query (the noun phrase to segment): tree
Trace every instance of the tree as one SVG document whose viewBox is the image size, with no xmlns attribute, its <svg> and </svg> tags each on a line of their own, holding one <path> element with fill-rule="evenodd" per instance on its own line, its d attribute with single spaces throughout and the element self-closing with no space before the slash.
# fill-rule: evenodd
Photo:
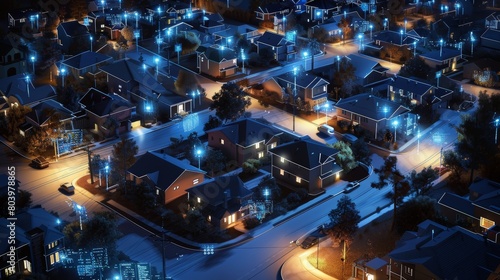
<svg viewBox="0 0 500 280">
<path fill-rule="evenodd" d="M 277 201 L 281 196 L 281 191 L 280 187 L 276 184 L 276 182 L 275 178 L 269 175 L 265 175 L 261 180 L 257 186 L 253 189 L 254 193 L 254 196 L 253 194 L 255 200 L 265 200 L 264 193 L 266 189 L 269 191 L 269 195 L 266 199 Z"/>
<path fill-rule="evenodd" d="M 31 113 L 31 108 L 23 105 L 12 105 L 7 112 L 7 119 L 6 117 L 7 125 L 7 135 L 12 136 L 17 135 L 19 130 L 19 126 L 25 122 L 25 117 L 30 111 Z"/>
<path fill-rule="evenodd" d="M 433 181 L 438 178 L 438 173 L 430 166 L 425 168 L 421 171 L 417 173 L 414 169 L 406 178 L 408 182 L 410 187 L 410 191 L 417 196 L 426 195 L 432 189 L 433 185 Z"/>
<path fill-rule="evenodd" d="M 215 116 L 209 115 L 209 120 L 204 124 L 204 128 L 203 129 L 205 132 L 212 129 L 216 128 L 222 125 L 222 121 L 218 118 Z"/>
<path fill-rule="evenodd" d="M 344 245 L 342 257 L 341 258 L 343 266 L 345 264 L 348 247 L 347 243 L 350 243 L 354 235 L 358 229 L 358 225 L 361 219 L 361 218 L 354 202 L 347 195 L 343 195 L 339 200 L 336 208 L 330 211 L 329 216 L 331 222 L 330 227 L 327 231 L 331 239 L 335 242 L 343 242 Z"/>
<path fill-rule="evenodd" d="M 241 117 L 245 113 L 245 109 L 249 107 L 251 103 L 250 99 L 246 95 L 242 88 L 233 82 L 230 82 L 223 85 L 222 86 L 219 92 L 215 93 L 215 94 L 212 98 L 213 102 L 210 106 L 210 110 L 216 110 L 216 116 L 224 122 L 229 120 L 233 121 Z"/>
<path fill-rule="evenodd" d="M 360 138 L 351 145 L 351 149 L 354 155 L 356 161 L 366 164 L 366 165 L 370 165 L 372 161 L 371 155 L 372 155 L 371 151 L 370 151 L 367 143 L 365 142 L 363 137 L 361 138 Z"/>
<path fill-rule="evenodd" d="M 460 180 L 461 175 L 464 170 L 463 162 L 462 161 L 459 155 L 455 152 L 451 150 L 447 150 L 443 152 L 443 166 L 451 171 L 451 175 L 450 178 L 451 180 L 456 182 Z"/>
<path fill-rule="evenodd" d="M 125 183 L 127 171 L 136 161 L 136 156 L 138 152 L 138 147 L 133 139 L 127 139 L 122 137 L 120 142 L 114 145 L 113 146 L 111 161 L 111 178 L 113 178 L 113 181 L 118 183 L 125 188 L 125 194 L 127 190 Z"/>
<path fill-rule="evenodd" d="M 174 85 L 178 94 L 183 95 L 189 94 L 194 91 L 198 89 L 198 82 L 195 74 L 191 72 L 183 70 L 180 70 L 178 76 L 177 80 L 174 83 Z M 192 101 L 195 102 L 195 100 Z"/>
<path fill-rule="evenodd" d="M 346 142 L 342 141 L 338 141 L 331 146 L 339 151 L 338 152 L 335 156 L 336 162 L 338 164 L 339 164 L 346 173 L 348 172 L 357 166 L 357 163 L 351 149 L 349 144 Z"/>
<path fill-rule="evenodd" d="M 214 177 L 216 173 L 222 171 L 225 167 L 226 158 L 223 152 L 219 150 L 214 149 L 210 149 L 207 154 L 206 157 L 205 163 L 207 167 L 208 170 L 210 171 L 211 177 Z"/>
<path fill-rule="evenodd" d="M 206 218 L 202 215 L 198 209 L 199 208 L 191 208 L 187 213 L 185 218 L 186 226 L 187 230 L 191 233 L 193 237 L 200 237 L 207 234 L 209 231 L 209 225 L 207 222 Z"/>
<path fill-rule="evenodd" d="M 135 38 L 134 35 L 134 28 L 130 26 L 125 26 L 127 27 L 122 28 L 122 30 L 120 31 L 123 38 L 128 42 L 133 42 Z"/>
<path fill-rule="evenodd" d="M 428 219 L 434 220 L 438 217 L 437 204 L 435 200 L 425 195 L 421 195 L 413 198 L 402 204 L 398 210 L 397 221 L 397 231 L 401 234 L 409 230 L 416 231 L 418 224 Z"/>
<path fill-rule="evenodd" d="M 98 154 L 94 154 L 91 159 L 90 168 L 92 168 L 92 174 L 95 176 L 99 174 L 104 171 L 105 166 L 107 161 L 105 159 L 101 159 L 101 156 Z"/>
<path fill-rule="evenodd" d="M 99 248 L 99 247 L 108 249 L 108 254 L 113 255 L 116 251 L 116 242 L 120 235 L 120 234 L 117 228 L 117 217 L 113 213 L 109 212 L 94 212 L 92 218 L 83 223 L 83 230 L 80 236 L 79 235 L 78 246 L 80 248 L 85 248 L 89 249 L 94 248 Z"/>
<path fill-rule="evenodd" d="M 394 229 L 396 214 L 397 206 L 402 203 L 402 198 L 408 193 L 409 189 L 408 184 L 404 182 L 405 177 L 402 174 L 397 167 L 397 157 L 393 156 L 388 156 L 385 160 L 383 165 L 379 168 L 375 168 L 374 171 L 378 176 L 378 182 L 372 182 L 370 186 L 377 189 L 381 189 L 386 186 L 391 185 L 393 188 L 393 195 L 392 193 L 394 211 L 393 215 L 393 219 L 391 229 Z"/>
<path fill-rule="evenodd" d="M 178 34 L 176 38 L 176 42 L 181 44 L 182 46 L 182 52 L 183 54 L 187 54 L 193 52 L 200 46 L 201 42 L 197 35 L 195 33 L 191 32 L 183 32 Z"/>
<path fill-rule="evenodd" d="M 403 66 L 401 68 L 398 74 L 404 77 L 416 77 L 424 79 L 427 79 L 429 76 L 430 71 L 431 73 L 431 69 L 424 61 L 424 60 L 419 57 L 413 57 L 405 62 Z"/>
<path fill-rule="evenodd" d="M 76 19 L 76 20 L 80 20 L 85 16 L 87 15 L 88 9 L 88 2 L 85 0 L 74 0 L 70 3 L 72 4 L 68 6 L 70 9 L 70 16 Z"/>
<path fill-rule="evenodd" d="M 332 68 L 336 70 L 333 76 L 332 83 L 337 88 L 342 92 L 342 99 L 350 95 L 352 90 L 353 84 L 356 78 L 355 74 L 356 68 L 350 61 L 347 57 L 341 57 L 340 61 L 336 59 L 335 64 Z"/>
</svg>

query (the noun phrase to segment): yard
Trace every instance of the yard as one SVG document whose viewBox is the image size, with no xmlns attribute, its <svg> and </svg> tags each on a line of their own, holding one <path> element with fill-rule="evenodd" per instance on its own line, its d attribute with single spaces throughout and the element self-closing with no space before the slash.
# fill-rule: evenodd
<svg viewBox="0 0 500 280">
<path fill-rule="evenodd" d="M 346 260 L 344 270 L 344 276 L 350 276 L 352 269 L 352 263 L 360 258 L 369 259 L 376 257 L 382 257 L 391 251 L 395 246 L 395 242 L 401 238 L 396 232 L 390 230 L 392 219 L 392 213 L 390 212 L 381 216 L 367 225 L 359 229 L 351 243 L 347 251 Z M 321 271 L 338 279 L 347 279 L 342 276 L 342 245 L 334 244 L 330 240 L 321 244 L 329 244 L 324 247 L 320 247 L 319 252 L 318 264 Z M 316 250 L 314 253 L 310 254 L 307 259 L 313 267 L 317 267 Z"/>
</svg>

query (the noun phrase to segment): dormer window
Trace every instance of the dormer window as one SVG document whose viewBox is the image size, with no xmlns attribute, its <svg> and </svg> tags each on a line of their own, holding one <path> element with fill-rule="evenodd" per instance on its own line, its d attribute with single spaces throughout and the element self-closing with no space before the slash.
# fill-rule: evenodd
<svg viewBox="0 0 500 280">
<path fill-rule="evenodd" d="M 255 146 L 256 149 L 259 149 L 260 147 L 260 143 L 256 143 Z"/>
</svg>

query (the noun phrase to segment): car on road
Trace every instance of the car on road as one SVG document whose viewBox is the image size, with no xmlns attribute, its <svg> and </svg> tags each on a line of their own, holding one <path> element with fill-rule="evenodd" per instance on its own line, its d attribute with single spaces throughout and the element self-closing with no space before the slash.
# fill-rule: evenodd
<svg viewBox="0 0 500 280">
<path fill-rule="evenodd" d="M 49 167 L 49 163 L 44 157 L 40 156 L 31 161 L 30 166 L 37 169 L 43 169 Z"/>
<path fill-rule="evenodd" d="M 300 246 L 304 249 L 307 249 L 317 244 L 319 240 L 319 237 L 313 236 L 308 236 L 301 244 Z"/>
<path fill-rule="evenodd" d="M 67 182 L 63 184 L 59 187 L 59 189 L 60 191 L 65 193 L 68 194 L 74 194 L 75 191 L 74 186 Z"/>
<path fill-rule="evenodd" d="M 328 125 L 324 124 L 322 124 L 317 128 L 319 132 L 320 132 L 328 136 L 333 136 L 334 134 L 334 128 Z"/>
<path fill-rule="evenodd" d="M 358 181 L 354 181 L 349 183 L 348 184 L 344 190 L 344 193 L 348 193 L 355 189 L 356 188 L 360 186 L 360 183 Z"/>
</svg>

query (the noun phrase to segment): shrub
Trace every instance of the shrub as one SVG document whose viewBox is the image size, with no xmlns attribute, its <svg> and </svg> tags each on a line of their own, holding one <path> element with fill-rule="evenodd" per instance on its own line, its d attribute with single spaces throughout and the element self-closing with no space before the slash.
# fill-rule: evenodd
<svg viewBox="0 0 500 280">
<path fill-rule="evenodd" d="M 260 221 L 255 217 L 250 217 L 243 219 L 243 222 L 245 229 L 251 229 L 257 227 L 259 224 L 260 226 Z"/>
<path fill-rule="evenodd" d="M 255 174 L 261 166 L 261 164 L 260 160 L 256 159 L 249 159 L 243 163 L 242 166 L 243 172 L 249 174 Z"/>
</svg>

